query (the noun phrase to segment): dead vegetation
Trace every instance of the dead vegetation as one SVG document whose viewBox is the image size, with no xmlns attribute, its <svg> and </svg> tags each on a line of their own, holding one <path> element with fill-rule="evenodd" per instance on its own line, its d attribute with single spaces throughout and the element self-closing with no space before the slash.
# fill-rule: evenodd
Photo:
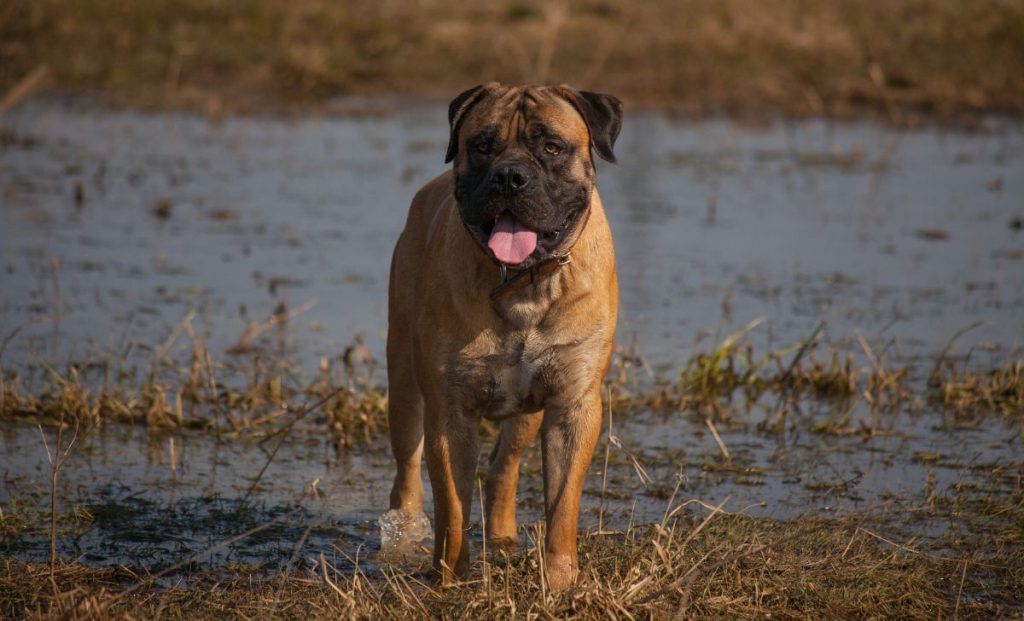
<svg viewBox="0 0 1024 621">
<path fill-rule="evenodd" d="M 133 567 L 95 568 L 53 558 L 52 568 L 4 558 L 0 578 L 0 616 L 18 618 L 114 619 L 219 617 L 227 611 L 248 618 L 542 617 L 635 618 L 770 616 L 780 618 L 988 618 L 1022 613 L 1024 581 L 1024 500 L 1019 463 L 962 465 L 940 454 L 919 456 L 930 467 L 968 468 L 983 474 L 938 490 L 931 475 L 922 497 L 880 501 L 883 508 L 839 518 L 755 519 L 690 500 L 674 506 L 678 493 L 670 492 L 664 520 L 657 524 L 592 532 L 582 538 L 583 576 L 567 594 L 550 594 L 542 586 L 543 560 L 533 545 L 512 556 L 489 555 L 466 584 L 443 590 L 435 588 L 426 573 L 400 567 L 306 559 L 273 577 L 265 569 L 240 567 L 177 575 L 186 582 L 171 588 Z M 18 372 L 4 369 L 0 416 L 12 420 L 68 427 L 74 422 L 82 434 L 115 420 L 145 425 L 155 429 L 198 427 L 228 437 L 245 435 L 282 440 L 297 427 L 329 431 L 339 449 L 366 444 L 386 428 L 386 396 L 374 357 L 358 340 L 335 359 L 324 359 L 311 375 L 265 354 L 255 336 L 218 363 L 187 318 L 164 343 L 153 349 L 148 369 L 114 372 L 125 364 L 70 365 L 64 373 L 42 364 L 41 389 Z M 775 432 L 808 400 L 836 403 L 827 411 L 851 412 L 855 403 L 883 416 L 929 401 L 958 423 L 976 424 L 989 415 L 1021 417 L 1022 362 L 1014 358 L 992 371 L 972 371 L 965 360 L 942 353 L 927 385 L 883 343 L 872 344 L 862 336 L 835 343 L 821 324 L 803 341 L 758 353 L 755 322 L 697 348 L 686 364 L 670 378 L 660 377 L 636 350 L 620 349 L 607 384 L 616 417 L 649 410 L 702 417 L 712 433 L 758 409 L 768 413 L 761 430 Z M 47 493 L 40 488 L 36 499 L 11 499 L 0 514 L 0 539 L 11 541 L 49 529 L 51 542 L 88 527 L 91 517 L 75 508 L 58 514 L 50 491 L 50 513 L 41 508 Z M 871 435 L 874 430 L 853 428 L 844 417 L 813 421 L 813 433 Z M 525 526 L 527 542 L 542 539 L 542 525 Z M 731 467 L 728 449 L 719 441 L 725 468 Z M 174 348 L 180 334 L 190 339 Z M 264 527 L 257 525 L 232 540 Z"/>
<path fill-rule="evenodd" d="M 998 412 L 1005 416 L 1021 416 L 1024 411 L 1024 361 L 1014 360 L 999 368 L 980 373 L 968 371 L 964 366 L 953 363 L 940 364 L 930 381 L 936 390 L 931 398 L 961 419 L 978 419 L 987 412 Z"/>
<path fill-rule="evenodd" d="M 132 373 L 116 372 L 124 361 L 98 361 L 69 365 L 63 374 L 45 363 L 37 369 L 42 374 L 31 382 L 19 371 L 0 368 L 0 417 L 45 425 L 80 425 L 84 433 L 107 422 L 139 423 L 153 429 L 207 428 L 226 435 L 273 435 L 302 421 L 327 428 L 339 449 L 366 443 L 386 429 L 387 388 L 380 385 L 376 360 L 359 339 L 335 359 L 323 358 L 312 379 L 287 360 L 264 355 L 260 347 L 233 348 L 226 360 L 215 363 L 203 339 L 192 332 L 188 316 L 166 342 L 155 348 L 148 370 Z M 999 369 L 977 371 L 943 353 L 927 382 L 913 382 L 911 366 L 885 360 L 886 344 L 872 345 L 860 335 L 848 346 L 826 340 L 822 324 L 805 340 L 779 349 L 757 353 L 749 335 L 761 321 L 754 321 L 711 345 L 697 350 L 674 376 L 657 376 L 638 352 L 619 348 L 607 380 L 609 397 L 617 415 L 643 411 L 692 414 L 714 422 L 738 420 L 757 407 L 770 413 L 761 428 L 780 431 L 789 412 L 808 399 L 831 402 L 837 411 L 852 411 L 854 404 L 864 404 L 875 413 L 891 413 L 918 408 L 928 400 L 960 423 L 977 422 L 990 412 L 1009 417 L 1024 417 L 1024 362 L 1013 356 Z M 180 332 L 189 334 L 191 342 L 187 356 L 175 363 L 167 353 Z"/>
<path fill-rule="evenodd" d="M 338 95 L 399 92 L 448 97 L 469 85 L 491 80 L 561 82 L 616 93 L 632 103 L 665 105 L 688 114 L 764 112 L 842 116 L 871 112 L 905 125 L 922 116 L 952 117 L 976 112 L 1024 112 L 1024 91 L 1018 75 L 1024 53 L 1024 7 L 1020 3 L 901 0 L 864 2 L 713 0 L 630 2 L 626 0 L 580 0 L 560 2 L 517 0 L 468 5 L 450 0 L 424 2 L 337 3 L 326 0 L 247 2 L 64 0 L 9 0 L 0 9 L 0 93 L 41 74 L 59 91 L 100 93 L 132 106 L 190 108 L 214 115 L 322 103 Z"/>
<path fill-rule="evenodd" d="M 174 588 L 133 567 L 95 568 L 54 558 L 52 568 L 4 558 L 0 578 L 0 616 L 18 618 L 114 619 L 220 617 L 227 611 L 248 618 L 542 617 L 635 618 L 770 616 L 785 618 L 988 618 L 1022 613 L 1024 581 L 1024 499 L 1019 463 L 962 465 L 936 454 L 919 456 L 932 467 L 968 468 L 983 474 L 937 490 L 932 476 L 920 498 L 882 499 L 879 508 L 835 519 L 814 517 L 783 521 L 750 518 L 691 500 L 675 504 L 678 490 L 660 497 L 669 498 L 664 520 L 657 524 L 591 532 L 582 538 L 583 574 L 576 588 L 556 595 L 542 588 L 543 560 L 533 545 L 509 557 L 493 552 L 466 584 L 440 591 L 418 570 L 356 562 L 339 549 L 331 553 L 348 560 L 334 567 L 325 557 L 304 559 L 277 576 L 259 568 L 222 568 L 207 574 L 180 565 L 182 585 Z M 324 359 L 312 376 L 281 362 L 269 363 L 256 339 L 224 362 L 217 362 L 186 320 L 153 354 L 148 370 L 117 375 L 115 363 L 71 366 L 63 374 L 44 366 L 43 389 L 32 391 L 18 372 L 3 371 L 3 418 L 50 425 L 77 423 L 83 433 L 112 421 L 134 422 L 154 428 L 199 427 L 226 436 L 283 437 L 299 426 L 330 431 L 339 449 L 366 443 L 386 428 L 386 390 L 377 384 L 377 361 L 359 341 L 334 360 Z M 673 378 L 661 379 L 636 351 L 620 350 L 607 383 L 615 416 L 651 409 L 703 418 L 712 432 L 756 408 L 770 413 L 763 427 L 770 432 L 787 421 L 787 413 L 809 400 L 834 401 L 842 412 L 859 403 L 878 413 L 891 413 L 928 399 L 956 421 L 977 422 L 987 415 L 1020 416 L 1021 362 L 1014 359 L 992 372 L 970 372 L 965 361 L 942 354 L 928 387 L 882 343 L 872 344 L 863 337 L 833 343 L 821 324 L 804 341 L 758 353 L 754 337 L 758 321 L 698 348 Z M 39 498 L 20 507 L 14 498 L 0 515 L 0 536 L 8 542 L 49 527 L 51 541 L 88 526 L 89 515 L 56 513 L 51 489 L 49 515 L 41 513 Z M 814 433 L 863 433 L 840 420 L 815 421 Z M 525 525 L 527 543 L 542 539 L 542 525 Z M 176 351 L 172 345 L 181 333 L 190 336 Z M 259 524 L 231 540 L 263 529 Z M 726 469 L 729 451 L 721 444 Z"/>
<path fill-rule="evenodd" d="M 444 589 L 435 588 L 427 575 L 396 567 L 336 569 L 321 556 L 300 571 L 269 578 L 238 571 L 233 578 L 190 576 L 191 587 L 160 588 L 128 568 L 89 568 L 75 564 L 59 565 L 52 576 L 47 567 L 6 560 L 0 570 L 0 614 L 16 618 L 113 619 L 218 618 L 227 613 L 246 619 L 313 618 L 609 618 L 767 617 L 791 619 L 834 618 L 898 618 L 903 619 L 988 618 L 1021 614 L 1020 592 L 1024 584 L 1024 554 L 1019 547 L 986 548 L 996 534 L 949 544 L 953 556 L 920 549 L 914 541 L 900 543 L 873 532 L 869 515 L 833 520 L 810 518 L 787 522 L 760 520 L 711 509 L 702 516 L 684 512 L 680 505 L 659 524 L 585 535 L 581 542 L 582 573 L 577 586 L 562 594 L 547 593 L 540 580 L 542 560 L 531 546 L 511 556 L 502 554 L 478 563 L 469 582 Z M 1002 510 L 1021 516 L 1020 498 L 1004 500 Z M 1012 523 L 1003 520 L 999 532 L 1011 531 Z"/>
<path fill-rule="evenodd" d="M 300 380 L 300 373 L 290 361 L 269 354 L 244 334 L 222 360 L 214 361 L 204 339 L 192 330 L 193 313 L 188 314 L 166 340 L 153 349 L 149 364 L 126 371 L 128 365 L 124 359 L 107 359 L 68 364 L 63 374 L 48 364 L 39 364 L 35 378 L 29 381 L 22 373 L 0 368 L 0 416 L 22 422 L 61 426 L 73 422 L 88 431 L 109 422 L 142 424 L 154 430 L 182 428 L 207 429 L 228 436 L 276 434 L 293 426 L 316 410 L 318 424 L 326 426 L 342 449 L 361 439 L 367 441 L 386 424 L 386 389 L 375 384 L 375 361 L 359 338 L 336 360 L 322 359 L 313 380 Z M 189 335 L 188 353 L 176 360 L 169 353 L 181 334 Z"/>
</svg>

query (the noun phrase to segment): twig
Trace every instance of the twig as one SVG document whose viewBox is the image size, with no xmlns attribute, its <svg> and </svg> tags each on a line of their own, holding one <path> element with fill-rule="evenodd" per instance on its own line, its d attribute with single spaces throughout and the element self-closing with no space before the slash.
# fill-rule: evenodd
<svg viewBox="0 0 1024 621">
<path fill-rule="evenodd" d="M 260 481 L 262 477 L 276 456 L 284 441 L 294 426 L 298 422 L 310 413 L 320 407 L 343 391 L 346 387 L 339 387 L 311 405 L 299 411 L 282 429 L 278 431 L 280 435 L 277 443 L 257 475 L 254 481 L 250 485 L 242 499 L 242 504 L 245 504 Z"/>
<path fill-rule="evenodd" d="M 726 503 L 731 499 L 728 495 L 720 504 L 715 507 L 709 515 L 705 517 L 703 521 L 686 537 L 680 545 L 680 549 L 684 551 L 688 544 L 710 521 L 714 516 L 721 512 Z"/>
<path fill-rule="evenodd" d="M 24 324 L 22 326 L 18 326 L 9 332 L 0 343 L 0 412 L 4 411 L 6 390 L 3 370 L 2 359 L 7 346 L 17 335 L 21 330 Z"/>
<path fill-rule="evenodd" d="M 686 478 L 681 468 L 679 472 L 676 476 L 676 484 L 666 506 L 666 508 L 661 523 L 662 528 L 666 527 L 669 516 L 674 513 L 672 509 L 672 505 L 674 502 L 680 488 Z"/>
<path fill-rule="evenodd" d="M 195 316 L 195 311 L 190 310 L 179 322 L 162 344 L 154 350 L 153 360 L 154 364 L 159 363 L 165 356 L 167 352 L 181 332 L 185 330 L 185 324 L 190 325 Z"/>
<path fill-rule="evenodd" d="M 545 540 L 543 533 L 542 523 L 539 522 L 534 525 L 534 550 L 536 554 L 539 572 L 541 599 L 542 602 L 547 602 L 546 561 L 546 556 L 544 548 Z"/>
<path fill-rule="evenodd" d="M 962 599 L 968 564 L 967 558 L 963 560 L 963 568 L 960 581 L 957 599 L 953 617 L 954 621 L 959 618 L 959 611 Z"/>
<path fill-rule="evenodd" d="M 42 83 L 49 73 L 48 67 L 44 64 L 36 67 L 9 89 L 0 102 L 0 115 L 2 115 L 19 103 L 19 102 L 32 94 Z"/>
<path fill-rule="evenodd" d="M 881 536 L 858 525 L 857 530 L 862 532 L 880 541 L 905 552 L 922 556 L 933 560 L 947 562 L 959 562 L 964 559 L 940 556 L 927 553 L 896 542 Z"/>
<path fill-rule="evenodd" d="M 63 441 L 64 419 L 64 413 L 62 409 L 59 421 L 55 448 L 52 454 L 46 441 L 41 425 L 37 426 L 45 448 L 50 466 L 50 576 L 52 581 L 55 574 L 57 559 L 56 506 L 57 485 L 59 473 L 77 439 L 79 428 L 77 417 L 73 436 L 67 447 L 61 452 Z"/>
<path fill-rule="evenodd" d="M 722 440 L 713 422 L 710 417 L 705 418 L 705 422 L 726 461 L 731 463 L 731 456 L 726 446 Z"/>
<path fill-rule="evenodd" d="M 811 334 L 803 343 L 794 356 L 785 372 L 780 380 L 781 387 L 778 400 L 774 409 L 776 416 L 780 416 L 782 403 L 788 397 L 789 391 L 789 380 L 795 368 L 812 343 L 814 343 L 817 337 L 827 324 L 822 320 L 816 327 Z"/>
<path fill-rule="evenodd" d="M 609 442 L 624 453 L 629 458 L 634 469 L 644 488 L 649 488 L 652 479 L 642 464 L 623 444 L 619 437 L 609 433 Z"/>
<path fill-rule="evenodd" d="M 983 326 L 986 322 L 982 321 L 978 321 L 958 330 L 949 340 L 937 358 L 928 379 L 929 386 L 941 386 L 941 366 L 952 348 L 956 340 L 961 336 L 979 327 Z"/>
<path fill-rule="evenodd" d="M 323 581 L 335 591 L 350 607 L 355 608 L 356 602 L 354 598 L 349 594 L 340 589 L 330 578 L 328 574 L 328 568 L 324 554 L 321 551 L 320 556 L 321 573 Z"/>
<path fill-rule="evenodd" d="M 493 598 L 489 560 L 487 556 L 487 542 L 488 536 L 486 511 L 484 505 L 484 495 L 481 478 L 477 478 L 480 503 L 482 539 L 482 558 L 484 574 L 484 579 L 487 591 L 487 599 L 489 608 L 493 605 Z"/>
<path fill-rule="evenodd" d="M 288 561 L 285 567 L 285 574 L 290 576 L 292 567 L 301 555 L 301 552 L 306 543 L 313 528 L 319 524 L 318 522 L 311 522 L 307 526 L 293 548 L 293 552 Z"/>
<path fill-rule="evenodd" d="M 606 509 L 606 492 L 608 476 L 608 471 L 611 445 L 610 440 L 613 428 L 613 413 L 611 393 L 611 387 L 608 386 L 606 392 L 608 407 L 608 441 L 606 441 L 605 448 L 604 462 L 602 474 L 601 499 L 598 520 L 598 532 L 604 532 L 603 523 L 604 514 Z"/>
<path fill-rule="evenodd" d="M 283 314 L 274 313 L 267 319 L 259 323 L 254 322 L 249 324 L 240 336 L 234 345 L 227 349 L 228 354 L 237 354 L 249 351 L 249 343 L 272 327 L 285 324 L 311 309 L 318 304 L 319 300 L 314 298 L 305 302 L 296 308 Z"/>
</svg>

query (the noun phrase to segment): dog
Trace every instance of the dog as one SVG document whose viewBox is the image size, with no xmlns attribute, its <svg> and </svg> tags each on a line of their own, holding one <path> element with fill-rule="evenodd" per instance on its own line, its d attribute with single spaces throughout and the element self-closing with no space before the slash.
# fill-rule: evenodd
<svg viewBox="0 0 1024 621">
<path fill-rule="evenodd" d="M 500 433 L 491 457 L 485 488 L 485 524 L 490 545 L 517 546 L 516 495 L 521 455 L 537 436 L 541 435 L 546 524 L 545 573 L 550 589 L 563 590 L 572 584 L 578 572 L 577 528 L 581 490 L 602 425 L 601 386 L 611 358 L 617 320 L 618 286 L 611 232 L 596 187 L 595 155 L 615 163 L 613 148 L 622 124 L 622 102 L 614 96 L 558 86 L 510 86 L 492 83 L 462 91 L 449 105 L 450 138 L 445 161 L 454 167 L 425 185 L 415 196 L 391 261 L 387 348 L 390 437 L 397 470 L 390 498 L 390 508 L 417 512 L 422 509 L 421 457 L 425 454 L 434 501 L 434 565 L 442 585 L 466 576 L 471 559 L 467 538 L 478 459 L 478 427 L 481 417 L 500 422 Z"/>
</svg>

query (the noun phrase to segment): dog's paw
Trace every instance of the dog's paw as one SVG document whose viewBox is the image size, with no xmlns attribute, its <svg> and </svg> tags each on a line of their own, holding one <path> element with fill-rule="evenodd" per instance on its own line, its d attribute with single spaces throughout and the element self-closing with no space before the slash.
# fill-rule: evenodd
<svg viewBox="0 0 1024 621">
<path fill-rule="evenodd" d="M 512 553 L 518 550 L 520 543 L 519 539 L 515 537 L 495 537 L 487 539 L 487 544 L 488 548 L 494 551 L 499 551 L 507 553 Z"/>
<path fill-rule="evenodd" d="M 550 555 L 546 557 L 546 575 L 548 588 L 553 591 L 562 591 L 570 587 L 573 583 L 575 579 L 577 570 L 570 556 L 562 554 L 563 555 Z"/>
</svg>

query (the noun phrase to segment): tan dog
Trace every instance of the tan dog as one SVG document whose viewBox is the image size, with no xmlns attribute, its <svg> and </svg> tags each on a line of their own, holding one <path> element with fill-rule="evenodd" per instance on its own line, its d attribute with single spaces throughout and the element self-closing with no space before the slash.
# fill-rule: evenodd
<svg viewBox="0 0 1024 621">
<path fill-rule="evenodd" d="M 418 511 L 423 507 L 420 463 L 424 448 L 435 503 L 435 566 L 444 581 L 467 574 L 469 563 L 468 530 L 478 456 L 479 417 L 502 421 L 486 484 L 486 523 L 490 542 L 518 543 L 515 513 L 520 456 L 540 431 L 542 438 L 546 522 L 546 572 L 550 588 L 567 588 L 577 575 L 577 526 L 581 488 L 601 428 L 601 385 L 610 360 L 617 317 L 618 290 L 611 233 L 596 189 L 592 150 L 610 162 L 621 123 L 621 102 L 613 96 L 576 91 L 567 87 L 509 87 L 494 83 L 464 91 L 450 105 L 451 136 L 446 161 L 455 161 L 454 168 L 428 183 L 413 199 L 406 226 L 397 243 L 391 267 L 388 340 L 389 420 L 397 473 L 391 493 L 391 508 Z"/>
</svg>

